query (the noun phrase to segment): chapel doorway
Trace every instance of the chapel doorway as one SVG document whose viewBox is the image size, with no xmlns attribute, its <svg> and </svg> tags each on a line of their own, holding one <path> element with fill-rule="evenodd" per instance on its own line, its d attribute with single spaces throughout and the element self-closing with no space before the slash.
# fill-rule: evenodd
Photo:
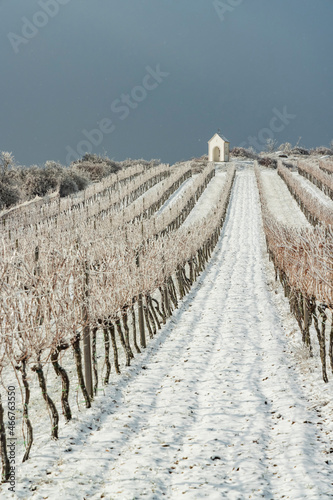
<svg viewBox="0 0 333 500">
<path fill-rule="evenodd" d="M 220 160 L 220 148 L 216 146 L 213 150 L 213 161 L 215 162 L 219 162 Z"/>
</svg>

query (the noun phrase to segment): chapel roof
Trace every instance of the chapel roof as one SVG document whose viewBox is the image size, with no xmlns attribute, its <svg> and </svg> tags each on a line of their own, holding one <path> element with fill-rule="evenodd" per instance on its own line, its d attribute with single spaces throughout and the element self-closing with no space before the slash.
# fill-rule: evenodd
<svg viewBox="0 0 333 500">
<path fill-rule="evenodd" d="M 217 135 L 224 141 L 229 143 L 230 142 L 221 132 L 219 128 L 216 134 L 214 134 L 214 136 L 207 142 L 210 142 L 215 136 L 216 135 Z"/>
</svg>

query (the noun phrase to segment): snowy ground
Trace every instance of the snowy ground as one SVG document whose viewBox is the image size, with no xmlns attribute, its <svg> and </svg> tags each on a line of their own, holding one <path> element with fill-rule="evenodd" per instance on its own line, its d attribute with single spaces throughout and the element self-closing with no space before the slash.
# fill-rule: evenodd
<svg viewBox="0 0 333 500">
<path fill-rule="evenodd" d="M 277 173 L 275 170 L 270 170 L 265 168 L 261 170 L 264 192 L 269 208 L 281 223 L 291 226 L 300 227 L 310 227 L 310 225 L 294 199 L 291 195 L 285 183 Z"/>
<path fill-rule="evenodd" d="M 182 197 L 185 191 L 192 185 L 194 181 L 198 174 L 194 174 L 196 175 L 193 175 L 182 183 L 182 184 L 169 198 L 156 213 L 156 215 L 160 215 L 162 213 L 167 209 L 172 207 L 172 206 L 178 199 Z"/>
<path fill-rule="evenodd" d="M 216 499 L 332 499 L 333 472 L 330 451 L 332 447 L 332 384 L 323 385 L 317 372 L 312 373 L 305 355 L 301 351 L 298 332 L 294 331 L 294 322 L 288 315 L 286 302 L 272 278 L 272 270 L 263 251 L 263 237 L 257 189 L 253 170 L 249 168 L 237 173 L 229 213 L 218 245 L 210 264 L 180 308 L 146 350 L 120 378 L 108 388 L 91 410 L 83 412 L 77 421 L 67 425 L 59 442 L 50 442 L 38 451 L 29 462 L 19 467 L 17 488 L 19 498 L 50 499 L 159 499 L 163 498 Z M 9 498 L 3 490 L 0 498 Z"/>
<path fill-rule="evenodd" d="M 167 179 L 163 179 L 163 180 L 154 185 L 147 190 L 135 200 L 131 203 L 138 205 L 142 204 L 143 199 L 144 200 L 148 200 L 151 198 L 158 196 L 158 195 L 163 193 L 164 189 L 164 185 Z"/>
<path fill-rule="evenodd" d="M 219 198 L 226 180 L 226 171 L 220 172 L 222 171 L 217 170 L 215 176 L 211 180 L 195 206 L 195 210 L 191 212 L 185 221 L 183 225 L 185 227 L 197 222 L 203 218 L 207 216 L 213 206 L 217 205 Z"/>
</svg>

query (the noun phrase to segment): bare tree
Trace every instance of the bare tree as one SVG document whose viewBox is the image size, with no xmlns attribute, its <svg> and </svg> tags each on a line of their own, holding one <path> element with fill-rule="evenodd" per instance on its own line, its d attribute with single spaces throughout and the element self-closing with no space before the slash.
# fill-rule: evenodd
<svg viewBox="0 0 333 500">
<path fill-rule="evenodd" d="M 276 151 L 277 146 L 277 142 L 276 140 L 272 138 L 268 138 L 266 142 L 266 151 L 269 153 L 274 153 L 272 152 Z"/>
<path fill-rule="evenodd" d="M 6 152 L 2 151 L 1 153 L 0 151 L 0 170 L 1 180 L 3 180 L 7 174 L 8 171 L 10 167 L 14 165 L 14 157 L 12 153 L 10 152 Z"/>
</svg>

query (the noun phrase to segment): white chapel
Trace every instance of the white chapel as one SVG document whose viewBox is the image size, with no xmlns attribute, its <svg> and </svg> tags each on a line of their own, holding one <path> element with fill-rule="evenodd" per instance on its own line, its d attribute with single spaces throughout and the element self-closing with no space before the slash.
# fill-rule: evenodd
<svg viewBox="0 0 333 500">
<path fill-rule="evenodd" d="M 230 147 L 229 149 L 230 143 L 221 133 L 219 129 L 214 135 L 208 142 L 208 160 L 216 162 L 229 162 L 229 153 Z"/>
</svg>

